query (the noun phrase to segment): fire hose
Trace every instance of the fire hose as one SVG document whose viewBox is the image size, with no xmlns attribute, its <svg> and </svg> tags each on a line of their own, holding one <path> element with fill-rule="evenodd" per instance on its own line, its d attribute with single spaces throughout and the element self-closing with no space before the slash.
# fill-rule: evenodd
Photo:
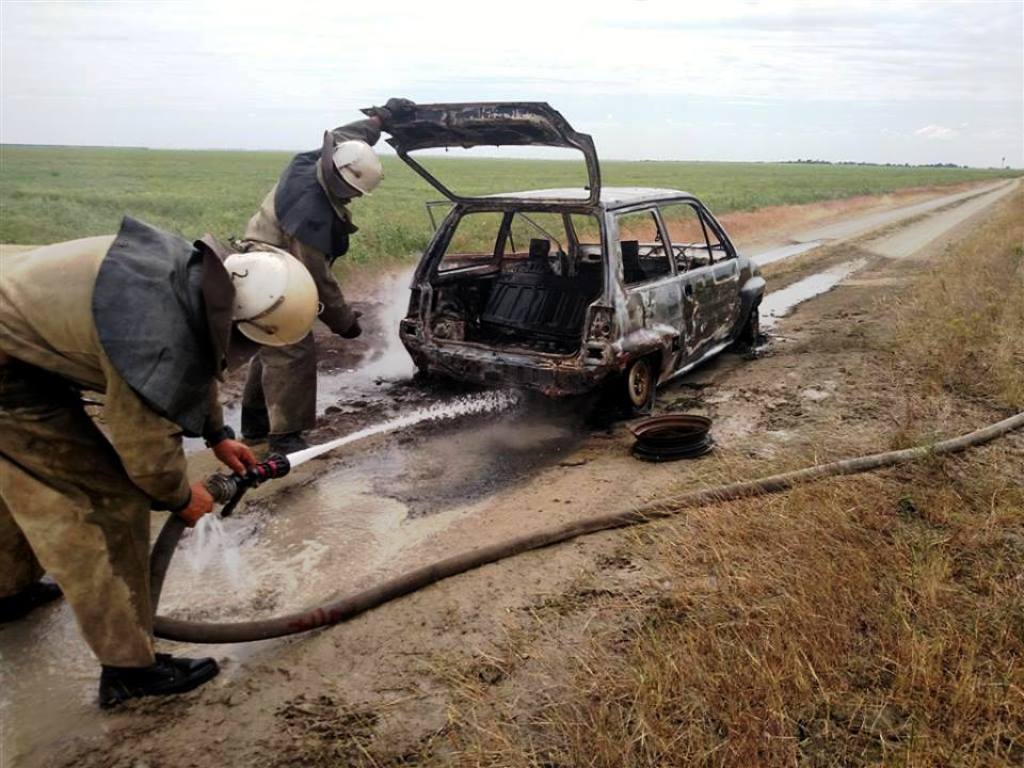
<svg viewBox="0 0 1024 768">
<path fill-rule="evenodd" d="M 269 619 L 230 623 L 203 623 L 158 616 L 153 619 L 155 636 L 171 640 L 199 643 L 227 643 L 255 641 L 291 635 L 340 623 L 439 581 L 506 558 L 601 531 L 630 526 L 670 517 L 685 509 L 707 504 L 780 492 L 801 484 L 833 476 L 849 475 L 902 464 L 932 456 L 952 454 L 985 444 L 1024 426 L 1024 411 L 968 434 L 927 445 L 847 459 L 751 480 L 699 490 L 624 511 L 602 514 L 471 550 L 418 568 L 364 590 L 347 595 L 314 608 Z M 288 460 L 274 457 L 242 478 L 221 479 L 207 484 L 225 500 L 229 513 L 249 488 L 288 472 Z M 158 537 L 151 558 L 151 577 L 154 611 L 157 605 L 164 577 L 185 525 L 176 515 L 171 515 Z"/>
</svg>

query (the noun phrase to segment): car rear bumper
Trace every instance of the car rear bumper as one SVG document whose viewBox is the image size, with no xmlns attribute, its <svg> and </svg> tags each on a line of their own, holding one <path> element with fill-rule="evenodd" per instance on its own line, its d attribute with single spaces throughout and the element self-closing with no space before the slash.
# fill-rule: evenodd
<svg viewBox="0 0 1024 768">
<path fill-rule="evenodd" d="M 552 397 L 582 394 L 592 391 L 615 369 L 615 365 L 604 358 L 585 363 L 579 355 L 570 357 L 538 356 L 522 353 L 498 351 L 461 343 L 436 344 L 402 332 L 402 341 L 415 363 L 420 369 L 443 374 L 458 380 L 490 386 L 509 386 L 533 389 Z"/>
</svg>

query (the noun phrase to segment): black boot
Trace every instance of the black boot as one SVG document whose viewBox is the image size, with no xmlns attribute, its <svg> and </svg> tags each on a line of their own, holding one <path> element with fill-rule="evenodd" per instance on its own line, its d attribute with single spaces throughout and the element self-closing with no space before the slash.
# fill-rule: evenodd
<svg viewBox="0 0 1024 768">
<path fill-rule="evenodd" d="M 270 428 L 269 416 L 268 411 L 264 408 L 256 408 L 243 406 L 241 414 L 241 429 L 243 437 L 247 440 L 261 440 L 268 436 Z"/>
<path fill-rule="evenodd" d="M 36 608 L 60 598 L 62 594 L 60 587 L 55 583 L 40 581 L 17 593 L 7 597 L 0 598 L 0 623 L 12 622 L 23 617 Z"/>
<path fill-rule="evenodd" d="M 99 685 L 99 703 L 102 708 L 112 708 L 130 699 L 147 696 L 179 694 L 193 690 L 216 676 L 220 669 L 213 658 L 194 659 L 181 657 L 175 658 L 168 654 L 157 654 L 154 665 L 139 668 L 103 666 Z"/>
<path fill-rule="evenodd" d="M 269 454 L 274 454 L 285 455 L 308 448 L 309 445 L 300 432 L 292 432 L 290 433 L 272 434 L 269 439 L 268 446 L 268 450 Z"/>
</svg>

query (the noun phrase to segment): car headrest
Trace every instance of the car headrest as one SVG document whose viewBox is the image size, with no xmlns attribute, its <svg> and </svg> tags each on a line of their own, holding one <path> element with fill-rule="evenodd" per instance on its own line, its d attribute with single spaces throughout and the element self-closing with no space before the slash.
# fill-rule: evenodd
<svg viewBox="0 0 1024 768">
<path fill-rule="evenodd" d="M 621 240 L 620 245 L 623 263 L 630 263 L 634 264 L 639 262 L 639 240 Z"/>
<path fill-rule="evenodd" d="M 530 240 L 529 251 L 529 260 L 548 259 L 551 244 L 549 240 L 536 238 Z"/>
</svg>

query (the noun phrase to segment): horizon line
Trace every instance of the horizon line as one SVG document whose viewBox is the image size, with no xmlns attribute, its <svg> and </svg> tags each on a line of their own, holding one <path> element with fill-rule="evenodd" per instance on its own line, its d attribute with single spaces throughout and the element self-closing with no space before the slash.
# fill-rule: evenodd
<svg viewBox="0 0 1024 768">
<path fill-rule="evenodd" d="M 1024 171 L 1024 167 L 1004 166 L 972 166 L 950 162 L 920 163 L 856 160 L 827 160 L 811 158 L 760 160 L 726 160 L 629 158 L 603 158 L 598 162 L 633 163 L 708 163 L 731 164 L 794 164 L 817 165 L 865 165 L 887 167 L 947 167 L 970 170 Z M 0 142 L 0 149 L 11 147 L 31 149 L 54 149 L 58 148 L 96 150 L 127 150 L 161 152 L 225 152 L 248 153 L 294 153 L 308 151 L 301 149 L 250 149 L 234 147 L 151 147 L 139 145 L 63 144 L 42 144 L 19 142 Z M 523 157 L 504 157 L 488 155 L 480 155 L 476 157 L 449 157 L 448 160 L 468 160 L 481 159 L 563 163 L 580 161 L 570 158 Z M 394 151 L 377 152 L 388 157 L 398 157 Z"/>
</svg>

